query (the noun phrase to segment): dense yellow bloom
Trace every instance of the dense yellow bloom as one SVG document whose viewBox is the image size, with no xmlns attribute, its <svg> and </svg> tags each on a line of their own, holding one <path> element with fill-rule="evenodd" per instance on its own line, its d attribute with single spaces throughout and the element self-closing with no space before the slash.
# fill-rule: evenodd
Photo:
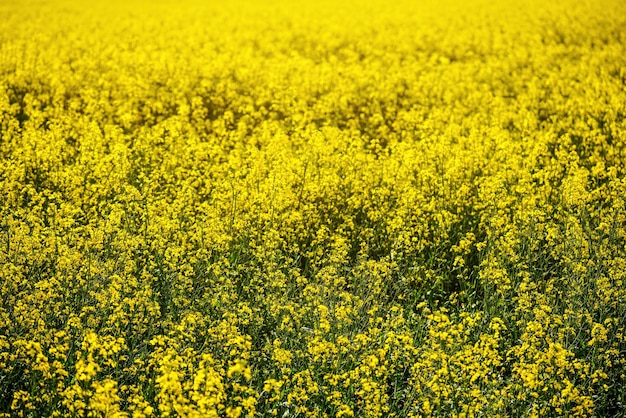
<svg viewBox="0 0 626 418">
<path fill-rule="evenodd" d="M 625 413 L 626 345 L 626 10 L 620 0 L 577 1 L 573 0 L 373 0 L 353 1 L 235 0 L 230 2 L 119 0 L 93 5 L 81 0 L 24 0 L 0 5 L 0 416 L 384 417 L 615 416 Z"/>
</svg>

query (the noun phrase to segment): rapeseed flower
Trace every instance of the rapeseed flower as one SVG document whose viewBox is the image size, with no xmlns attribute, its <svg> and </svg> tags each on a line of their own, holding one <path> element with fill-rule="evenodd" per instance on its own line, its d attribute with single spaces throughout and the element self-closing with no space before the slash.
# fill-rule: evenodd
<svg viewBox="0 0 626 418">
<path fill-rule="evenodd" d="M 289 0 L 219 3 L 128 0 L 84 7 L 79 0 L 23 1 L 0 9 L 0 416 L 229 416 L 390 417 L 421 416 L 618 416 L 624 409 L 626 278 L 625 82 L 624 9 L 619 0 L 573 1 L 389 0 L 294 2 Z"/>
</svg>

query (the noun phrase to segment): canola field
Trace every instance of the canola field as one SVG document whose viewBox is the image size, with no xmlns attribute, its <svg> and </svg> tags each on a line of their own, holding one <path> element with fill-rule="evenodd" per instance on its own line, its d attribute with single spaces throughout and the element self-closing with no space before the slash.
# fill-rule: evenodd
<svg viewBox="0 0 626 418">
<path fill-rule="evenodd" d="M 21 0 L 0 2 L 0 417 L 555 417 L 617 417 L 626 415 L 626 7 L 621 0 L 355 0 L 112 1 L 94 5 L 82 0 Z"/>
</svg>

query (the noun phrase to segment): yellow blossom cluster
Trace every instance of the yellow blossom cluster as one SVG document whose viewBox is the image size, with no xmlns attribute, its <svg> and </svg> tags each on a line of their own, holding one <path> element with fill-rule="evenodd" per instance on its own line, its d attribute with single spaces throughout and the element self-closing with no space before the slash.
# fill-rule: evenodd
<svg viewBox="0 0 626 418">
<path fill-rule="evenodd" d="M 621 0 L 319 0 L 148 1 L 22 0 L 0 4 L 0 417 L 63 416 L 88 417 L 467 417 L 624 416 L 626 409 L 626 8 Z"/>
</svg>

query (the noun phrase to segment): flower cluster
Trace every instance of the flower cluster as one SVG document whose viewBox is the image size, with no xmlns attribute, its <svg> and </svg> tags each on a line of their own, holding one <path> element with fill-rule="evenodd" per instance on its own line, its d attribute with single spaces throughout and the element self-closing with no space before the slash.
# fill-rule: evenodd
<svg viewBox="0 0 626 418">
<path fill-rule="evenodd" d="M 148 417 L 153 416 L 237 417 L 620 416 L 626 412 L 626 11 L 619 0 L 516 0 L 383 0 L 348 1 L 234 0 L 230 2 L 119 0 L 88 6 L 81 0 L 26 0 L 0 5 L 0 416 Z"/>
</svg>

